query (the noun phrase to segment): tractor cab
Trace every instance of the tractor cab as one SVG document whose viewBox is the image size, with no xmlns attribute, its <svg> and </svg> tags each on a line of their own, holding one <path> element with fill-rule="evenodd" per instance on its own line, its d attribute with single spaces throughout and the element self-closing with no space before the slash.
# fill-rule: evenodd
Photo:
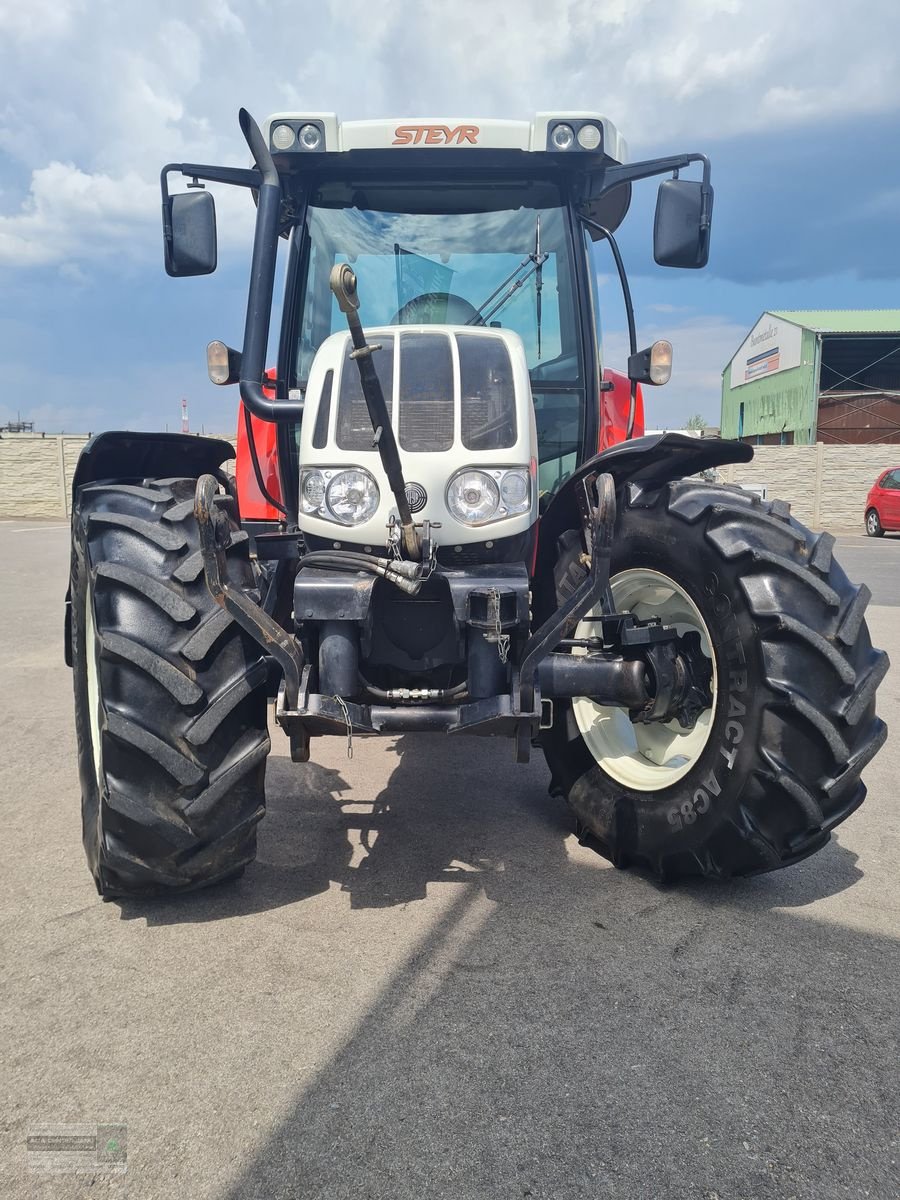
<svg viewBox="0 0 900 1200">
<path fill-rule="evenodd" d="M 271 160 L 280 198 L 273 222 L 287 246 L 276 393 L 300 412 L 309 407 L 308 385 L 316 353 L 329 336 L 346 327 L 328 283 L 335 265 L 350 264 L 357 278 L 361 322 L 365 328 L 437 324 L 506 330 L 520 338 L 529 375 L 536 431 L 537 492 L 543 507 L 579 464 L 605 447 L 644 431 L 640 384 L 665 381 L 644 372 L 632 380 L 603 363 L 596 258 L 598 243 L 610 240 L 629 208 L 632 179 L 697 162 L 703 164 L 703 183 L 674 179 L 660 195 L 661 254 L 688 253 L 673 245 L 672 216 L 689 230 L 693 210 L 694 266 L 705 260 L 712 197 L 706 161 L 698 154 L 628 166 L 626 144 L 612 122 L 596 113 L 538 114 L 533 120 L 339 121 L 335 114 L 280 113 L 269 118 L 259 135 Z M 249 518 L 303 515 L 293 507 L 299 479 L 295 452 L 283 435 L 277 473 L 271 465 L 279 453 L 277 439 L 254 418 L 254 401 L 241 393 L 249 415 L 242 423 L 237 472 L 245 481 Z M 245 343 L 242 369 L 237 354 L 214 342 L 210 376 L 216 383 L 234 380 L 226 361 L 250 384 Z M 213 200 L 194 194 L 169 196 L 163 173 L 164 206 L 197 214 Z M 173 275 L 197 271 L 196 259 L 181 264 L 176 237 L 167 243 L 167 267 Z M 260 477 L 282 476 L 286 487 L 260 486 Z M 258 322 L 265 300 L 257 296 L 251 307 Z M 633 320 L 623 271 L 629 325 Z M 275 254 L 272 234 L 266 254 Z"/>
<path fill-rule="evenodd" d="M 439 324 L 510 331 L 520 338 L 529 375 L 537 431 L 540 493 L 549 494 L 583 458 L 597 451 L 599 431 L 600 340 L 592 237 L 576 216 L 576 206 L 587 201 L 594 179 L 604 167 L 625 159 L 625 145 L 609 121 L 583 114 L 566 122 L 545 114 L 530 122 L 340 122 L 322 117 L 318 151 L 304 149 L 318 127 L 298 116 L 272 117 L 266 126 L 277 168 L 305 186 L 305 220 L 291 230 L 297 269 L 287 288 L 296 306 L 284 365 L 287 387 L 305 392 L 315 353 L 329 335 L 346 327 L 328 285 L 335 264 L 351 263 L 358 282 L 363 327 Z M 617 225 L 626 207 L 620 196 L 608 219 Z"/>
</svg>

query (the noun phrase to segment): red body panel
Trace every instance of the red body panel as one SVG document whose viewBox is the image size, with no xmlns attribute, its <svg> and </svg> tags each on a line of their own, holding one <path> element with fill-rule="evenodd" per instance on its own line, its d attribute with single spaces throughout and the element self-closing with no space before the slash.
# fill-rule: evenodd
<svg viewBox="0 0 900 1200">
<path fill-rule="evenodd" d="M 900 467 L 895 467 L 881 473 L 868 494 L 865 507 L 865 513 L 874 508 L 878 514 L 882 528 L 887 531 L 900 531 L 900 485 L 884 486 L 884 483 L 893 484 L 895 479 L 900 480 Z"/>
<path fill-rule="evenodd" d="M 627 427 L 630 399 L 630 382 L 626 376 L 607 367 L 603 372 L 603 380 L 613 384 L 613 389 L 600 392 L 600 428 L 598 452 L 625 440 Z M 643 436 L 645 427 L 642 391 L 638 383 L 636 394 L 635 415 L 633 431 L 633 437 Z"/>
<path fill-rule="evenodd" d="M 265 499 L 258 487 L 248 444 L 243 404 L 239 401 L 236 461 L 236 481 L 242 520 L 280 520 L 283 515 Z M 277 458 L 276 425 L 251 416 L 251 424 L 262 476 L 268 491 L 275 499 L 282 500 Z M 275 390 L 266 388 L 263 392 L 271 399 L 275 398 Z M 273 369 L 266 372 L 266 379 L 274 381 L 275 373 Z"/>
</svg>

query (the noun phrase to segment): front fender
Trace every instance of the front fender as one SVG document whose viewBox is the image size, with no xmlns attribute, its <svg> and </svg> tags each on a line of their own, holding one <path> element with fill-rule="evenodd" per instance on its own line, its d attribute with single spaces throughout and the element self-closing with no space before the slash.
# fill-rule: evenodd
<svg viewBox="0 0 900 1200">
<path fill-rule="evenodd" d="M 596 471 L 607 472 L 613 477 L 617 494 L 626 483 L 660 484 L 729 463 L 751 461 L 754 452 L 752 446 L 739 441 L 716 438 L 696 438 L 677 433 L 660 433 L 617 443 L 583 463 L 555 494 L 541 518 L 535 576 L 540 577 L 552 572 L 556 556 L 557 539 L 565 530 L 580 527 L 580 516 L 575 497 L 575 487 L 585 475 Z"/>
<path fill-rule="evenodd" d="M 233 445 L 226 440 L 180 433 L 109 431 L 93 436 L 81 450 L 72 484 L 73 511 L 78 488 L 84 484 L 101 480 L 121 480 L 175 476 L 198 477 L 203 474 L 214 472 L 226 461 L 236 455 Z"/>
</svg>

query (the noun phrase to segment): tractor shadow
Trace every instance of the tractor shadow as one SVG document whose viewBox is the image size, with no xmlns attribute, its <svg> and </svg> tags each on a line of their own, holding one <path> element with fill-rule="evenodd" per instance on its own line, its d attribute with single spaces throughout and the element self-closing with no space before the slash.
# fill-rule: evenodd
<svg viewBox="0 0 900 1200">
<path fill-rule="evenodd" d="M 351 910 L 383 908 L 424 901 L 430 885 L 445 883 L 477 884 L 488 900 L 530 909 L 536 896 L 564 892 L 578 879 L 579 901 L 631 907 L 638 902 L 664 906 L 677 896 L 708 909 L 736 906 L 748 915 L 759 909 L 802 907 L 845 890 L 862 878 L 856 855 L 835 841 L 811 859 L 783 871 L 727 883 L 699 880 L 669 888 L 638 872 L 617 872 L 594 852 L 576 843 L 573 820 L 564 803 L 547 794 L 548 773 L 539 750 L 526 768 L 513 762 L 510 742 L 420 735 L 367 745 L 352 763 L 336 768 L 313 762 L 301 766 L 282 756 L 271 756 L 267 768 L 267 815 L 260 827 L 258 857 L 242 878 L 197 893 L 151 901 L 117 901 L 123 920 L 143 919 L 150 925 L 209 922 L 268 911 L 309 900 L 336 886 L 349 896 Z M 332 761 L 341 761 L 332 749 L 324 751 Z M 387 773 L 386 783 L 368 782 Z"/>
<path fill-rule="evenodd" d="M 750 1196 L 833 1196 L 854 1185 L 887 1196 L 893 1105 L 890 1079 L 898 943 L 851 927 L 865 905 L 830 900 L 864 878 L 853 853 L 836 843 L 787 871 L 728 884 L 700 883 L 665 890 L 641 875 L 617 871 L 575 841 L 564 805 L 547 798 L 544 763 L 517 768 L 501 746 L 421 737 L 382 747 L 398 757 L 387 788 L 375 789 L 368 813 L 342 810 L 337 827 L 352 851 L 320 859 L 342 867 L 335 881 L 349 897 L 351 912 L 338 917 L 358 971 L 376 973 L 379 987 L 354 1014 L 344 1041 L 308 1069 L 309 1043 L 296 1039 L 278 1061 L 297 1094 L 221 1200 L 255 1200 L 289 1193 L 305 1199 L 453 1197 L 457 1200 Z M 391 958 L 381 941 L 385 929 L 360 910 L 399 905 L 395 920 L 406 952 Z M 333 972 L 308 1003 L 339 1003 Z M 428 913 L 409 938 L 409 905 Z M 833 1153 L 834 1130 L 843 1130 L 840 1156 Z M 304 1000 L 290 1020 L 303 1026 Z M 845 1120 L 851 1095 L 855 1118 Z"/>
</svg>

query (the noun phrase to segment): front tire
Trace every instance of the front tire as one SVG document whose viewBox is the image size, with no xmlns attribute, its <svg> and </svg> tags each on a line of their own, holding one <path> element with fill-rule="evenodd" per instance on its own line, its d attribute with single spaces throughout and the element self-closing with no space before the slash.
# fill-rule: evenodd
<svg viewBox="0 0 900 1200">
<path fill-rule="evenodd" d="M 266 717 L 266 664 L 258 647 L 213 600 L 205 584 L 193 511 L 194 479 L 92 484 L 78 490 L 73 518 L 72 573 L 72 652 L 84 846 L 99 893 L 105 897 L 170 893 L 192 889 L 240 874 L 255 855 L 257 823 L 264 814 L 264 773 L 269 744 Z M 228 552 L 230 581 L 249 590 L 255 584 L 245 536 L 233 522 L 233 548 Z"/>
<path fill-rule="evenodd" d="M 629 488 L 622 497 L 612 556 L 613 591 L 632 581 L 630 604 L 639 618 L 650 617 L 656 601 L 666 622 L 700 635 L 713 667 L 713 701 L 702 736 L 684 736 L 674 721 L 633 746 L 602 733 L 613 715 L 584 698 L 556 704 L 553 724 L 542 740 L 552 775 L 551 789 L 565 796 L 593 846 L 619 866 L 642 866 L 665 880 L 701 875 L 724 878 L 782 867 L 805 857 L 827 843 L 830 830 L 857 808 L 866 794 L 859 774 L 886 739 L 885 725 L 874 715 L 874 694 L 889 664 L 886 655 L 872 648 L 863 616 L 869 589 L 852 586 L 832 557 L 833 536 L 814 534 L 789 517 L 785 504 L 764 502 L 737 489 L 685 480 L 649 492 Z M 572 530 L 561 538 L 555 576 L 557 605 L 567 598 L 585 575 L 581 537 Z"/>
</svg>

